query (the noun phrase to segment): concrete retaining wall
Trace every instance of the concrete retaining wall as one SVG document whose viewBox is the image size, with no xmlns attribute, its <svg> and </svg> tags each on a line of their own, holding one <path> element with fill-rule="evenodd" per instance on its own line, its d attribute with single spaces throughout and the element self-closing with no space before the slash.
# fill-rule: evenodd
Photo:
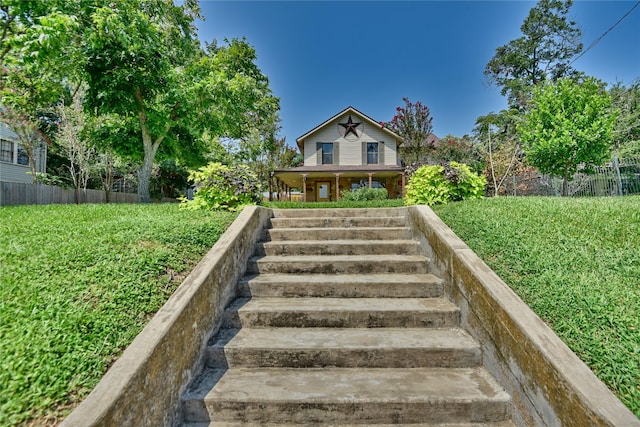
<svg viewBox="0 0 640 427">
<path fill-rule="evenodd" d="M 409 210 L 409 217 L 417 237 L 421 240 L 435 272 L 445 278 L 447 296 L 461 307 L 463 325 L 482 345 L 485 365 L 512 395 L 514 404 L 514 420 L 515 425 L 578 426 L 615 426 L 640 427 L 640 421 L 546 325 L 495 273 L 426 206 L 411 206 Z"/>
<path fill-rule="evenodd" d="M 245 270 L 247 263 L 272 214 L 272 210 L 258 207 L 247 207 L 151 320 L 88 396 L 63 422 L 61 426 L 172 426 L 179 420 L 180 395 L 201 366 L 203 351 L 209 337 L 218 326 L 224 309 L 234 296 L 237 283 Z"/>
</svg>

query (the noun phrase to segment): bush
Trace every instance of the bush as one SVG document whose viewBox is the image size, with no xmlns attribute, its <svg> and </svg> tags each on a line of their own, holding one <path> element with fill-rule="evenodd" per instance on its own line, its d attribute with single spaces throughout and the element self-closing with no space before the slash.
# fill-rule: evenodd
<svg viewBox="0 0 640 427">
<path fill-rule="evenodd" d="M 407 192 L 404 201 L 405 205 L 422 204 L 432 205 L 439 204 L 445 204 L 450 201 L 455 201 L 483 197 L 486 184 L 486 178 L 473 173 L 467 165 L 455 162 L 438 165 L 428 165 L 418 168 L 411 177 L 407 186 Z"/>
<path fill-rule="evenodd" d="M 387 200 L 388 193 L 385 188 L 374 188 L 362 187 L 355 190 L 347 190 L 342 192 L 341 196 L 341 200 L 348 201 L 362 201 L 383 200 Z"/>
<path fill-rule="evenodd" d="M 206 166 L 190 172 L 189 178 L 194 184 L 195 188 L 193 201 L 182 198 L 182 207 L 189 209 L 206 209 L 236 211 L 249 204 L 258 204 L 262 201 L 260 185 L 256 174 L 245 165 L 227 166 L 220 163 L 211 163 Z"/>
</svg>

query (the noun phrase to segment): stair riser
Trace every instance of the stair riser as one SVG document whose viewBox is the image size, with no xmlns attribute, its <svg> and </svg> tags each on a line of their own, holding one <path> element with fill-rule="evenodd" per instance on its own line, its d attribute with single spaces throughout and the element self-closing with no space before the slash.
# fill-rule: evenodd
<svg viewBox="0 0 640 427">
<path fill-rule="evenodd" d="M 435 400 L 431 402 L 343 402 L 320 403 L 314 402 L 269 402 L 205 401 L 185 401 L 185 421 L 189 422 L 206 420 L 229 421 L 238 421 L 246 423 L 262 423 L 266 425 L 277 423 L 299 423 L 303 424 L 318 423 L 323 426 L 332 423 L 344 424 L 352 422 L 364 425 L 408 423 L 440 423 L 473 422 L 477 423 L 503 421 L 509 417 L 508 402 L 487 400 L 475 401 L 457 401 Z"/>
<path fill-rule="evenodd" d="M 391 228 L 331 228 L 309 229 L 271 229 L 267 230 L 268 240 L 275 241 L 323 240 L 404 240 L 411 239 L 411 233 L 409 228 L 399 227 Z"/>
<path fill-rule="evenodd" d="M 240 282 L 239 287 L 239 295 L 245 297 L 328 297 L 351 298 L 404 298 L 433 298 L 442 296 L 443 287 L 441 283 L 431 284 L 397 284 L 381 283 L 359 284 L 322 283 L 318 284 L 300 283 L 283 283 L 279 282 L 267 283 L 256 283 Z"/>
<path fill-rule="evenodd" d="M 410 255 L 419 254 L 419 243 L 410 241 L 403 242 L 383 241 L 360 243 L 353 243 L 333 242 L 329 241 L 324 243 L 306 242 L 285 243 L 275 242 L 268 242 L 256 245 L 256 256 L 309 255 L 381 255 L 404 254 Z"/>
<path fill-rule="evenodd" d="M 292 312 L 258 312 L 252 311 L 226 312 L 223 321 L 223 328 L 234 328 L 249 327 L 253 328 L 266 327 L 312 327 L 335 328 L 404 327 L 453 327 L 459 325 L 459 311 L 452 310 L 443 312 L 419 312 L 405 311 L 397 312 L 391 311 L 377 312 L 373 311 L 365 312 L 336 311 Z"/>
<path fill-rule="evenodd" d="M 271 219 L 271 226 L 274 228 L 303 228 L 350 227 L 404 227 L 408 224 L 406 218 L 402 217 L 391 217 L 367 218 L 362 218 L 275 218 Z"/>
<path fill-rule="evenodd" d="M 314 261 L 277 262 L 265 260 L 259 260 L 257 261 L 250 261 L 247 266 L 247 273 L 252 274 L 367 274 L 391 273 L 406 274 L 424 274 L 428 273 L 428 266 L 426 262 L 418 262 L 409 260 L 405 261 L 399 260 L 388 262 L 381 262 L 374 260 L 366 262 L 353 262 L 348 260 L 331 262 L 322 260 Z"/>
<path fill-rule="evenodd" d="M 207 352 L 207 359 L 209 366 L 216 368 L 262 367 L 287 368 L 311 368 L 334 367 L 355 368 L 359 367 L 374 368 L 414 368 L 429 367 L 448 368 L 469 367 L 478 366 L 481 362 L 481 352 L 479 348 L 471 349 L 439 349 L 435 348 L 387 349 L 331 349 L 307 350 L 241 349 L 214 347 L 208 347 Z"/>
</svg>

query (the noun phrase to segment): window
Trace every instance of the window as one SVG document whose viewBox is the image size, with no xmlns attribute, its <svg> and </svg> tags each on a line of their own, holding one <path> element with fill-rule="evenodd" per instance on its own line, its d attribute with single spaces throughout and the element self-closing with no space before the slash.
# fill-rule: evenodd
<svg viewBox="0 0 640 427">
<path fill-rule="evenodd" d="M 333 164 L 333 143 L 322 143 L 322 163 L 323 165 L 328 164 Z"/>
<path fill-rule="evenodd" d="M 18 146 L 17 159 L 17 164 L 22 165 L 29 165 L 29 159 L 27 153 L 22 147 Z"/>
<path fill-rule="evenodd" d="M 14 147 L 13 148 L 14 143 L 6 140 L 0 140 L 0 161 L 9 162 L 13 162 L 13 153 Z"/>
<path fill-rule="evenodd" d="M 372 143 L 367 143 L 367 164 L 378 164 L 378 144 L 379 143 L 376 142 Z"/>
</svg>

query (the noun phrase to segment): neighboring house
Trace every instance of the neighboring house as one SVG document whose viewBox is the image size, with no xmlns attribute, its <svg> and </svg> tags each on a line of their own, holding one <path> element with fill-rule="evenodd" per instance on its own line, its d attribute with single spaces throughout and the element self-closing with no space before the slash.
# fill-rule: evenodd
<svg viewBox="0 0 640 427">
<path fill-rule="evenodd" d="M 400 164 L 398 156 L 398 148 L 402 141 L 401 137 L 378 122 L 352 107 L 349 107 L 295 140 L 304 158 L 304 166 L 274 171 L 274 176 L 290 188 L 302 188 L 303 201 L 334 201 L 339 200 L 341 192 L 362 187 L 376 188 L 385 187 L 389 198 L 402 198 L 405 183 L 404 169 Z"/>
<path fill-rule="evenodd" d="M 30 173 L 29 159 L 24 149 L 20 146 L 18 137 L 7 124 L 0 122 L 0 182 L 9 182 L 32 183 L 34 178 Z M 36 172 L 46 173 L 46 165 L 47 145 L 44 141 L 35 153 L 35 162 Z"/>
</svg>

